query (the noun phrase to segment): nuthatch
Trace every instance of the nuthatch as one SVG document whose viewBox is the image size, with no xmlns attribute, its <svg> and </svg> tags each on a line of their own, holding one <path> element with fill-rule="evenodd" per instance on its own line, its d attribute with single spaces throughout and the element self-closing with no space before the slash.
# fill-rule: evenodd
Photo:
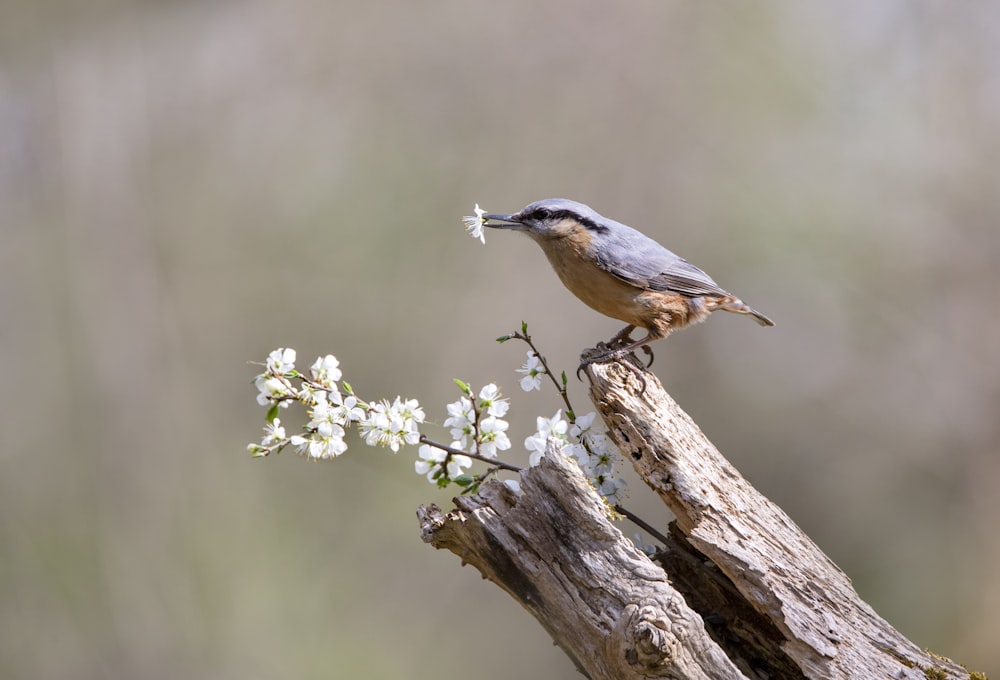
<svg viewBox="0 0 1000 680">
<path fill-rule="evenodd" d="M 541 247 L 563 284 L 584 303 L 603 314 L 627 322 L 627 326 L 608 343 L 611 352 L 601 359 L 619 358 L 640 347 L 651 354 L 648 345 L 675 330 L 702 321 L 717 309 L 752 316 L 761 326 L 774 326 L 772 321 L 723 289 L 706 273 L 636 230 L 602 216 L 586 205 L 567 199 L 552 198 L 533 202 L 514 214 L 488 214 L 483 217 L 487 227 L 517 230 L 527 234 Z M 629 337 L 636 327 L 646 329 L 648 334 L 635 342 Z"/>
</svg>

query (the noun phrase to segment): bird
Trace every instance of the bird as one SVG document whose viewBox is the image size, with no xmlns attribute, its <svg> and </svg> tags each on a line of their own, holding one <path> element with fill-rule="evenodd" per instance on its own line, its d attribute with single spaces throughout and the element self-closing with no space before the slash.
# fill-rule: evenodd
<svg viewBox="0 0 1000 680">
<path fill-rule="evenodd" d="M 570 199 L 550 198 L 532 202 L 514 214 L 483 214 L 484 227 L 519 231 L 530 237 L 540 246 L 562 283 L 579 299 L 594 310 L 628 324 L 608 342 L 597 346 L 607 351 L 581 363 L 579 370 L 590 363 L 614 360 L 641 348 L 652 358 L 650 343 L 666 337 L 673 331 L 705 320 L 713 311 L 720 310 L 749 316 L 762 326 L 774 326 L 774 322 L 719 286 L 707 273 L 637 230 L 603 216 L 585 204 Z M 645 329 L 646 335 L 634 341 L 631 336 L 636 328 Z"/>
</svg>

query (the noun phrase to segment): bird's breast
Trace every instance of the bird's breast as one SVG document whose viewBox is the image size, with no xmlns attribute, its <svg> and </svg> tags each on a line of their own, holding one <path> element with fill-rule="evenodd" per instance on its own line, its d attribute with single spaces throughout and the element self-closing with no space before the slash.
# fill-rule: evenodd
<svg viewBox="0 0 1000 680">
<path fill-rule="evenodd" d="M 538 241 L 553 268 L 565 286 L 583 302 L 600 313 L 640 327 L 648 327 L 649 308 L 640 298 L 643 290 L 623 282 L 597 265 L 590 253 L 588 236 L 584 235 L 542 240 Z"/>
</svg>

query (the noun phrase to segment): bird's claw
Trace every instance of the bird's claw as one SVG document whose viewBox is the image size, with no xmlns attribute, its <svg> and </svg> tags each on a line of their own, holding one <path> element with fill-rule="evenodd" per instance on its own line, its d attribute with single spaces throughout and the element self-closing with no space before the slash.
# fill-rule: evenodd
<svg viewBox="0 0 1000 680">
<path fill-rule="evenodd" d="M 576 371 L 576 377 L 582 381 L 581 372 L 589 365 L 593 363 L 601 362 L 603 357 L 608 354 L 608 349 L 606 343 L 601 342 L 594 348 L 585 350 L 581 357 L 581 362 Z"/>
<path fill-rule="evenodd" d="M 593 350 L 588 351 L 578 367 L 576 373 L 578 379 L 582 380 L 580 374 L 586 366 L 595 363 L 609 363 L 613 361 L 617 361 L 631 371 L 640 383 L 639 396 L 644 395 L 647 385 L 643 370 L 630 361 L 624 359 L 630 355 L 635 358 L 634 353 L 620 348 L 608 350 L 606 343 L 601 343 Z M 648 354 L 653 355 L 647 346 L 642 347 Z"/>
<path fill-rule="evenodd" d="M 652 365 L 655 357 L 651 348 L 647 345 L 643 345 L 642 349 L 646 355 L 647 353 L 649 360 L 646 366 L 646 369 L 649 369 Z"/>
</svg>

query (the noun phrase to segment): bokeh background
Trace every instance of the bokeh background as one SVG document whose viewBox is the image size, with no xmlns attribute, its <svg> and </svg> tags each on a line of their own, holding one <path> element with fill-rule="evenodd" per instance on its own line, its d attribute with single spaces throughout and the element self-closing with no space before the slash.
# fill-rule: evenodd
<svg viewBox="0 0 1000 680">
<path fill-rule="evenodd" d="M 1000 6 L 984 1 L 719 2 L 195 1 L 70 3 L 10 0 L 0 22 L 0 343 L 4 388 L 0 394 L 0 676 L 7 678 L 575 678 L 575 670 L 531 618 L 456 558 L 421 544 L 414 509 L 451 498 L 412 472 L 413 449 L 395 455 L 359 445 L 331 463 L 309 463 L 292 455 L 253 461 L 244 450 L 264 424 L 250 380 L 271 348 L 295 346 L 303 364 L 331 351 L 363 397 L 416 396 L 439 424 L 456 392 L 451 379 L 501 383 L 513 400 L 511 461 L 526 460 L 519 442 L 559 406 L 552 391 L 522 395 L 515 379 L 525 348 L 492 340 L 525 320 L 554 366 L 573 370 L 579 351 L 619 329 L 563 291 L 534 244 L 518 235 L 492 232 L 485 248 L 463 234 L 460 219 L 474 204 L 503 213 L 548 195 L 576 198 L 661 240 L 778 322 L 773 330 L 725 314 L 658 345 L 655 371 L 678 400 L 753 484 L 785 508 L 852 578 L 863 597 L 916 643 L 995 676 L 1000 673 L 1000 203 Z M 654 521 L 667 521 L 660 507 L 637 487 L 628 504 Z M 573 380 L 573 397 L 584 412 L 585 389 Z"/>
</svg>

